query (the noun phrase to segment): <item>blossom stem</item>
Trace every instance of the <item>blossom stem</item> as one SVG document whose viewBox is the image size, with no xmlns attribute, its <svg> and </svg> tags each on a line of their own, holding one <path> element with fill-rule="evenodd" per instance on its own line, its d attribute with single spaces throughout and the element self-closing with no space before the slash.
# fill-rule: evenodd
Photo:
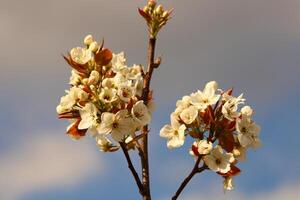
<svg viewBox="0 0 300 200">
<path fill-rule="evenodd" d="M 191 172 L 190 173 L 184 180 L 179 187 L 175 194 L 172 198 L 172 200 L 177 200 L 177 199 L 183 190 L 189 182 L 193 177 L 195 174 L 200 173 L 206 169 L 207 169 L 207 167 L 204 163 L 203 166 L 199 168 L 199 164 L 201 160 L 202 156 L 199 156 L 197 159 L 195 164 Z"/>
<path fill-rule="evenodd" d="M 144 195 L 144 187 L 140 179 L 138 174 L 135 169 L 133 165 L 129 154 L 125 143 L 120 142 L 121 149 L 122 149 L 125 156 L 128 164 L 128 168 L 129 168 L 132 174 L 139 189 L 140 194 L 143 195 Z"/>
<path fill-rule="evenodd" d="M 143 200 L 151 200 L 150 185 L 149 169 L 148 148 L 148 134 L 149 130 L 147 125 L 142 128 L 142 134 L 146 134 L 145 135 L 142 140 L 142 151 L 143 156 L 141 156 L 142 168 L 142 180 L 145 191 L 145 195 L 143 196 Z M 156 40 L 156 38 L 150 36 L 148 47 L 148 67 L 144 80 L 144 86 L 142 96 L 142 101 L 143 99 L 145 105 L 149 104 L 148 103 L 150 90 L 150 84 L 154 68 L 157 68 L 159 64 L 154 62 Z"/>
</svg>

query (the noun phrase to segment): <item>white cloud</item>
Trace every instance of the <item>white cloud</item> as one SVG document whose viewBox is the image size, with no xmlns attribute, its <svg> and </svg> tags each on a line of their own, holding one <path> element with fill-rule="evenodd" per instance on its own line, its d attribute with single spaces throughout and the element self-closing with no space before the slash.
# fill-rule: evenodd
<svg viewBox="0 0 300 200">
<path fill-rule="evenodd" d="M 54 131 L 45 132 L 44 130 L 34 135 L 30 135 L 18 145 L 13 145 L 14 148 L 12 148 L 0 155 L 0 199 L 11 200 L 15 200 L 28 193 L 55 186 L 71 187 L 81 183 L 86 178 L 90 177 L 94 174 L 100 174 L 103 170 L 103 163 L 99 154 L 93 147 L 82 141 L 76 143 L 66 137 L 56 135 Z"/>
</svg>

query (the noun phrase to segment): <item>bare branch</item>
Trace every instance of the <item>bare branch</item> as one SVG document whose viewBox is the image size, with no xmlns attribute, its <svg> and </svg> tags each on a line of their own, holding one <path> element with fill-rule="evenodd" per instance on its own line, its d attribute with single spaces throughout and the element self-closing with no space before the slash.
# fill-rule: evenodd
<svg viewBox="0 0 300 200">
<path fill-rule="evenodd" d="M 175 194 L 172 198 L 172 200 L 177 200 L 177 199 L 183 190 L 189 182 L 193 177 L 195 174 L 200 173 L 206 169 L 207 169 L 207 167 L 204 163 L 203 166 L 199 168 L 199 164 L 201 160 L 202 156 L 199 156 L 197 159 L 195 164 L 191 172 L 190 173 L 184 180 L 179 187 Z"/>
<path fill-rule="evenodd" d="M 125 143 L 120 142 L 121 149 L 122 149 L 125 156 L 128 164 L 128 168 L 129 168 L 132 174 L 139 189 L 140 194 L 143 195 L 144 195 L 144 188 L 142 183 L 133 165 L 129 154 Z"/>
</svg>

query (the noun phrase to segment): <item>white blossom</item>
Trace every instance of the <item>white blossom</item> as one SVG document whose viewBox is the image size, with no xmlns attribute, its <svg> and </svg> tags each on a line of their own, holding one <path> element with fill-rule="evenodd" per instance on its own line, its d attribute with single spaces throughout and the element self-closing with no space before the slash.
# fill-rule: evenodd
<svg viewBox="0 0 300 200">
<path fill-rule="evenodd" d="M 238 159 L 238 160 L 243 162 L 246 161 L 247 156 L 246 152 L 247 154 L 247 148 L 245 147 L 240 146 L 236 147 L 234 150 L 233 148 L 233 152 L 232 152 L 235 158 Z"/>
<path fill-rule="evenodd" d="M 198 111 L 196 107 L 194 106 L 189 106 L 189 107 L 183 110 L 180 115 L 181 120 L 186 124 L 190 124 L 194 122 L 198 115 Z"/>
<path fill-rule="evenodd" d="M 103 88 L 100 93 L 99 96 L 100 100 L 103 102 L 107 103 L 111 103 L 117 100 L 117 91 L 115 89 L 109 88 Z"/>
<path fill-rule="evenodd" d="M 80 114 L 81 120 L 78 126 L 78 129 L 82 130 L 83 129 L 87 129 L 89 128 L 98 126 L 99 124 L 97 120 L 98 120 L 98 115 L 97 117 L 98 111 L 98 110 L 94 104 L 92 103 L 86 103 L 84 107 L 83 108 L 79 110 Z"/>
<path fill-rule="evenodd" d="M 137 102 L 136 102 L 132 108 L 132 116 L 135 123 L 139 126 L 143 126 L 150 123 L 151 119 L 151 115 L 147 107 L 142 100 Z"/>
<path fill-rule="evenodd" d="M 70 78 L 69 82 L 71 85 L 76 86 L 80 84 L 82 79 L 80 75 L 79 76 L 75 70 L 73 70 L 72 69 Z"/>
<path fill-rule="evenodd" d="M 131 86 L 132 81 L 127 79 L 126 76 L 125 77 L 122 73 L 118 72 L 118 74 L 117 72 L 113 79 L 116 86 L 125 85 Z"/>
<path fill-rule="evenodd" d="M 203 91 L 198 90 L 196 93 L 191 94 L 191 103 L 195 106 L 201 111 L 204 111 L 207 107 L 207 106 L 215 104 L 219 99 L 220 97 L 220 95 L 215 94 L 217 89 L 217 82 L 213 81 L 211 81 L 207 83 Z"/>
<path fill-rule="evenodd" d="M 112 70 L 116 73 L 121 71 L 125 69 L 126 67 L 125 63 L 126 61 L 124 54 L 124 52 L 122 52 L 118 54 L 113 54 L 113 57 L 111 63 L 112 61 Z"/>
<path fill-rule="evenodd" d="M 253 109 L 249 106 L 244 106 L 241 110 L 241 114 L 248 117 L 252 117 L 253 113 Z"/>
<path fill-rule="evenodd" d="M 97 129 L 100 134 L 107 134 L 111 133 L 113 139 L 119 142 L 120 142 L 124 139 L 126 135 L 130 135 L 132 132 L 132 119 L 127 117 L 127 110 L 123 110 L 119 111 L 115 114 L 107 112 L 101 114 L 101 123 L 98 129 Z"/>
<path fill-rule="evenodd" d="M 143 89 L 144 85 L 144 81 L 142 77 L 140 78 L 139 78 L 136 80 L 135 81 L 134 87 L 136 95 L 141 96 L 142 96 Z"/>
<path fill-rule="evenodd" d="M 233 154 L 231 153 L 224 153 L 222 147 L 218 145 L 211 151 L 211 153 L 210 154 L 205 156 L 204 159 L 205 164 L 213 171 L 223 173 L 227 173 L 230 169 L 230 165 L 234 160 Z"/>
<path fill-rule="evenodd" d="M 99 82 L 100 78 L 100 75 L 98 71 L 94 70 L 90 73 L 90 75 L 88 80 L 88 84 L 91 85 L 95 85 Z"/>
<path fill-rule="evenodd" d="M 97 42 L 95 41 L 93 41 L 89 46 L 89 50 L 93 52 L 97 52 L 99 48 L 99 46 Z"/>
<path fill-rule="evenodd" d="M 243 94 L 241 94 L 241 95 L 237 97 L 233 97 L 229 98 L 228 99 L 222 107 L 222 113 L 226 119 L 233 121 L 234 120 L 240 116 L 240 113 L 236 110 L 238 110 L 238 105 L 244 103 L 245 99 L 242 98 Z"/>
<path fill-rule="evenodd" d="M 209 154 L 211 151 L 213 147 L 212 143 L 211 142 L 206 140 L 206 139 L 202 140 L 201 140 L 197 142 L 196 141 L 197 150 L 198 148 L 198 153 L 201 155 Z"/>
<path fill-rule="evenodd" d="M 84 44 L 88 46 L 89 45 L 95 40 L 93 39 L 92 35 L 87 35 L 84 39 Z"/>
<path fill-rule="evenodd" d="M 176 106 L 175 113 L 180 114 L 184 109 L 188 108 L 191 104 L 191 97 L 189 96 L 185 96 L 180 100 L 179 99 L 176 103 Z"/>
<path fill-rule="evenodd" d="M 134 94 L 134 88 L 130 86 L 126 85 L 121 85 L 118 89 L 118 95 L 122 101 L 126 102 L 130 102 L 129 101 L 132 97 Z"/>
<path fill-rule="evenodd" d="M 116 84 L 114 78 L 107 78 L 103 79 L 102 83 L 102 87 L 107 88 L 115 88 Z"/>
<path fill-rule="evenodd" d="M 138 79 L 142 77 L 141 72 L 141 66 L 137 65 L 133 65 L 133 66 L 129 68 L 128 73 L 125 75 L 127 75 L 127 79 L 134 80 Z"/>
<path fill-rule="evenodd" d="M 171 115 L 171 125 L 165 125 L 160 131 L 160 136 L 167 139 L 167 147 L 171 149 L 173 148 L 177 148 L 183 145 L 185 140 L 185 133 L 186 127 L 183 123 L 182 125 L 178 122 L 176 117 L 177 117 L 175 113 L 174 113 L 172 114 Z"/>
<path fill-rule="evenodd" d="M 256 148 L 260 146 L 260 139 L 258 138 L 260 130 L 260 127 L 253 122 L 250 118 L 241 116 L 243 117 L 241 119 L 237 119 L 236 124 L 236 129 L 238 133 L 238 140 L 242 147 L 251 147 Z"/>
<path fill-rule="evenodd" d="M 73 48 L 70 52 L 71 59 L 75 62 L 79 64 L 83 65 L 90 61 L 92 58 L 92 51 L 91 51 L 88 49 L 83 48 L 79 47 L 75 47 L 77 48 Z"/>
<path fill-rule="evenodd" d="M 60 103 L 57 107 L 56 109 L 58 114 L 59 114 L 70 111 L 77 102 L 79 100 L 78 95 L 79 91 L 81 91 L 81 89 L 76 87 L 73 87 L 69 90 L 71 91 L 65 91 L 68 93 L 65 96 L 61 97 Z"/>
</svg>

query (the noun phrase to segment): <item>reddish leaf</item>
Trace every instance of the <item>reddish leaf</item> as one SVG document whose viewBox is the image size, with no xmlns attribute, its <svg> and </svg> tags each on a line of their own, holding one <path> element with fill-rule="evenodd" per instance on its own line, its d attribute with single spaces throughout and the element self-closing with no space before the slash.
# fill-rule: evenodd
<svg viewBox="0 0 300 200">
<path fill-rule="evenodd" d="M 194 129 L 190 131 L 189 130 L 189 135 L 194 138 L 201 139 L 203 139 L 203 133 L 202 133 L 199 131 Z"/>
<path fill-rule="evenodd" d="M 80 116 L 78 111 L 69 111 L 71 112 L 67 112 L 59 114 L 59 117 L 57 118 L 62 119 L 69 119 L 78 118 Z"/>
<path fill-rule="evenodd" d="M 224 92 L 225 93 L 229 95 L 232 95 L 233 92 L 233 88 L 231 88 Z"/>
<path fill-rule="evenodd" d="M 230 132 L 224 132 L 220 134 L 218 138 L 219 140 L 219 145 L 228 152 L 232 152 L 234 148 L 234 138 L 232 133 Z"/>
<path fill-rule="evenodd" d="M 138 8 L 139 14 L 148 22 L 146 23 L 150 23 L 150 22 L 152 19 L 150 15 L 142 10 L 143 9 Z"/>
<path fill-rule="evenodd" d="M 197 146 L 193 144 L 191 149 L 192 149 L 193 152 L 195 156 L 200 156 L 199 152 L 198 151 L 198 147 Z"/>
<path fill-rule="evenodd" d="M 233 132 L 231 131 L 235 131 L 236 123 L 237 122 L 233 121 L 229 123 L 227 127 L 227 130 Z"/>
<path fill-rule="evenodd" d="M 241 170 L 239 168 L 232 164 L 231 167 L 231 169 L 226 173 L 221 173 L 219 172 L 217 173 L 224 177 L 226 177 L 235 176 L 241 172 Z"/>
<path fill-rule="evenodd" d="M 203 120 L 206 125 L 209 125 L 215 121 L 214 118 L 214 112 L 211 106 L 208 106 L 204 112 L 200 113 L 200 117 L 201 116 Z"/>
<path fill-rule="evenodd" d="M 82 89 L 82 90 L 91 95 L 93 95 L 93 93 L 89 86 L 85 85 Z"/>
<path fill-rule="evenodd" d="M 79 117 L 75 123 L 74 123 L 68 128 L 67 133 L 70 137 L 77 140 L 84 136 L 85 136 L 85 135 L 87 131 L 87 129 L 81 130 L 78 129 L 78 126 L 81 120 Z"/>
<path fill-rule="evenodd" d="M 81 65 L 75 62 L 71 59 L 70 55 L 66 56 L 63 55 L 63 57 L 67 63 L 79 73 L 79 75 L 83 76 L 84 78 L 87 72 L 86 67 L 83 65 Z"/>
<path fill-rule="evenodd" d="M 111 51 L 108 49 L 105 49 L 101 50 L 96 53 L 94 59 L 95 57 L 95 62 L 101 66 L 104 66 L 109 64 L 112 59 L 112 55 L 113 56 Z"/>
</svg>

